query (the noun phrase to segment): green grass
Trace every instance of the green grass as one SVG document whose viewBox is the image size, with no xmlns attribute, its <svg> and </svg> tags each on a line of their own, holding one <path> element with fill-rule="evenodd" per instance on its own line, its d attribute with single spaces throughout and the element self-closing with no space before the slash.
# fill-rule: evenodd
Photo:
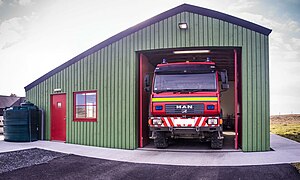
<svg viewBox="0 0 300 180">
<path fill-rule="evenodd" d="M 271 124 L 271 125 L 270 129 L 272 133 L 277 134 L 279 135 L 295 141 L 300 142 L 300 123 L 298 124 Z"/>
<path fill-rule="evenodd" d="M 292 164 L 298 171 L 300 175 L 300 163 L 292 163 Z"/>
<path fill-rule="evenodd" d="M 298 115 L 283 115 L 281 116 L 275 116 L 271 117 L 271 120 L 270 131 L 275 134 L 282 136 L 295 141 L 300 142 L 300 116 Z M 292 164 L 298 171 L 300 174 L 300 162 L 298 163 L 292 163 Z"/>
</svg>

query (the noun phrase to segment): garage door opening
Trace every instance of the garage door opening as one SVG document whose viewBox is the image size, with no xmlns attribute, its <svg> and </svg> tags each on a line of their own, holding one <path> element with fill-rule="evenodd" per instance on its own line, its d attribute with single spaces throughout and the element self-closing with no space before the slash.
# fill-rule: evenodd
<svg viewBox="0 0 300 180">
<path fill-rule="evenodd" d="M 241 95 L 240 91 L 241 87 L 241 48 L 217 48 L 204 48 L 209 50 L 209 54 L 196 54 L 192 53 L 180 54 L 175 54 L 174 51 L 189 50 L 195 50 L 195 48 L 173 49 L 155 50 L 138 52 L 139 62 L 139 94 L 140 92 L 139 101 L 139 148 L 145 148 L 154 149 L 153 140 L 149 140 L 149 129 L 148 124 L 149 110 L 150 92 L 145 92 L 144 79 L 147 74 L 150 74 L 150 79 L 152 82 L 153 73 L 156 65 L 162 63 L 163 58 L 169 63 L 175 62 L 198 61 L 206 61 L 208 57 L 211 61 L 216 63 L 216 70 L 221 70 L 226 69 L 228 74 L 229 88 L 227 91 L 221 93 L 220 100 L 223 117 L 224 141 L 223 150 L 231 149 L 232 150 L 237 149 L 241 144 L 241 131 L 242 129 L 240 108 L 241 102 Z M 193 150 L 210 149 L 210 143 L 206 142 L 199 142 L 199 140 L 191 139 L 179 139 L 171 142 L 170 146 L 166 149 L 189 149 Z"/>
</svg>

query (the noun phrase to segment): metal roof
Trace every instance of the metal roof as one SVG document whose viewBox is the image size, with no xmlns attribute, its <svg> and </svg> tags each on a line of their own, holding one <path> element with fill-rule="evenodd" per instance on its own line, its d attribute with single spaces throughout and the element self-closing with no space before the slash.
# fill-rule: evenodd
<svg viewBox="0 0 300 180">
<path fill-rule="evenodd" d="M 24 100 L 24 97 L 20 97 L 4 96 L 0 95 L 0 108 L 4 108 L 9 107 L 16 105 L 20 105 L 21 101 Z"/>
<path fill-rule="evenodd" d="M 53 75 L 57 73 L 71 65 L 79 61 L 85 57 L 123 38 L 129 35 L 150 25 L 160 21 L 167 18 L 183 12 L 189 12 L 213 18 L 218 19 L 234 24 L 238 25 L 257 32 L 265 35 L 269 35 L 272 30 L 264 27 L 242 19 L 226 14 L 216 11 L 200 7 L 187 4 L 183 4 L 151 18 L 132 27 L 117 34 L 98 44 L 94 46 L 80 54 L 63 64 L 54 69 L 49 72 L 28 85 L 24 88 L 26 92 L 31 89 L 40 83 L 49 78 Z"/>
</svg>

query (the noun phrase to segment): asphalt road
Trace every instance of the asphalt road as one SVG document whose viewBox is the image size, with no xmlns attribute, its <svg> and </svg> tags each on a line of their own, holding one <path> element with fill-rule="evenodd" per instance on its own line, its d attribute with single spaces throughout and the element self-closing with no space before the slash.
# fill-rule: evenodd
<svg viewBox="0 0 300 180">
<path fill-rule="evenodd" d="M 25 180 L 40 179 L 118 179 L 135 179 L 142 180 L 147 179 L 151 180 L 156 179 L 182 179 L 228 179 L 232 180 L 237 179 L 249 179 L 253 180 L 258 179 L 273 179 L 271 180 L 282 179 L 287 180 L 300 179 L 300 175 L 294 167 L 288 164 L 274 165 L 249 166 L 235 167 L 205 167 L 163 165 L 145 164 L 131 163 L 115 161 L 84 157 L 75 155 L 57 154 L 55 151 L 52 157 L 47 150 L 46 154 L 49 158 L 50 155 L 52 159 L 48 158 L 45 162 L 32 163 L 28 166 L 12 168 L 8 171 L 0 173 L 0 180 L 19 179 Z M 2 155 L 2 165 L 5 164 L 6 158 Z M 18 157 L 18 162 L 22 163 L 22 158 Z M 33 153 L 39 156 L 36 149 Z M 14 155 L 10 154 L 10 158 Z M 32 155 L 31 159 L 35 159 Z"/>
</svg>

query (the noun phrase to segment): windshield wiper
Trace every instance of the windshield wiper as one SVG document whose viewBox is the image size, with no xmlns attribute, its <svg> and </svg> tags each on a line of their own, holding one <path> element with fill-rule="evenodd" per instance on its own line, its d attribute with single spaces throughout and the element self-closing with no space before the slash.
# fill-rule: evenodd
<svg viewBox="0 0 300 180">
<path fill-rule="evenodd" d="M 213 89 L 191 89 L 190 92 L 202 92 L 205 91 L 203 92 L 212 91 L 216 91 Z"/>
<path fill-rule="evenodd" d="M 153 92 L 157 93 L 168 92 L 181 93 L 188 92 L 186 93 L 191 92 L 196 92 L 199 90 L 193 89 L 170 89 L 166 90 L 157 90 Z"/>
<path fill-rule="evenodd" d="M 166 92 L 173 92 L 173 90 L 154 90 L 154 93 L 158 93 L 157 94 L 159 93 Z"/>
<path fill-rule="evenodd" d="M 154 90 L 155 93 L 171 92 L 190 92 L 186 89 L 177 89 L 179 90 L 175 89 L 165 89 L 163 90 Z"/>
</svg>

